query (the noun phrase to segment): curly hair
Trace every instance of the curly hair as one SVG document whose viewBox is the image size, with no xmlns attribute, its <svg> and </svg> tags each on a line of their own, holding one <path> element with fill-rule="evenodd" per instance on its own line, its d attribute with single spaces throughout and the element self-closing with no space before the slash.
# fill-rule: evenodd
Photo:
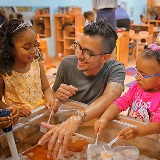
<svg viewBox="0 0 160 160">
<path fill-rule="evenodd" d="M 33 29 L 33 27 L 31 26 L 23 26 L 17 29 L 18 26 L 22 23 L 24 23 L 24 20 L 12 19 L 7 21 L 1 26 L 0 31 L 0 75 L 4 75 L 9 74 L 7 75 L 12 75 L 12 70 L 15 58 L 14 60 L 14 56 L 13 51 L 14 45 L 14 38 L 20 33 L 29 28 Z"/>
<path fill-rule="evenodd" d="M 143 52 L 139 55 L 142 56 L 147 59 L 151 59 L 154 58 L 158 63 L 160 66 L 160 49 L 158 50 L 157 51 L 152 49 L 147 46 L 149 45 L 147 45 L 143 48 L 145 49 L 144 52 Z M 153 44 L 159 46 L 160 47 L 158 44 Z"/>
<path fill-rule="evenodd" d="M 111 24 L 109 24 L 107 19 L 106 18 L 102 19 L 102 18 L 96 22 L 93 22 L 88 25 L 84 27 L 84 34 L 87 35 L 94 36 L 98 36 L 102 37 L 102 42 L 103 40 L 102 46 L 102 50 L 104 54 L 111 54 L 113 51 L 116 45 L 116 41 L 118 38 L 117 34 L 113 28 L 112 28 Z"/>
</svg>

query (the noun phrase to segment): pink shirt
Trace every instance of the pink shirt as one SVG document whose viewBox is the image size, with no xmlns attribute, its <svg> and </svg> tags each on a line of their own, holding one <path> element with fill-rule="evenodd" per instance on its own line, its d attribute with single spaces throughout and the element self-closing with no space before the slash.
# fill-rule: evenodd
<svg viewBox="0 0 160 160">
<path fill-rule="evenodd" d="M 141 120 L 145 122 L 158 122 L 160 125 L 160 91 L 151 93 L 150 92 L 146 92 L 140 88 L 138 84 L 136 83 L 134 83 L 130 88 L 126 94 L 119 98 L 113 103 L 116 104 L 120 110 L 120 111 L 124 111 L 128 109 L 129 107 L 129 111 L 128 116 L 131 117 Z"/>
</svg>

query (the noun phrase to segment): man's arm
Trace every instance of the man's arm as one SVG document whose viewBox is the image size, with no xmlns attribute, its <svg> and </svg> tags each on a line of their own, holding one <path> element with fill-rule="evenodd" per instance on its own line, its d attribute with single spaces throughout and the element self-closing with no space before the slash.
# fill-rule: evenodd
<svg viewBox="0 0 160 160">
<path fill-rule="evenodd" d="M 43 135 L 43 136 L 38 143 L 39 145 L 43 145 L 46 141 L 46 140 L 51 139 L 49 140 L 48 149 L 48 157 L 50 157 L 54 147 L 54 153 L 53 151 L 54 157 L 57 157 L 60 147 L 59 143 L 56 143 L 57 139 L 61 141 L 63 141 L 62 144 L 62 153 L 63 155 L 66 151 L 69 138 L 75 133 L 82 122 L 84 122 L 84 121 L 83 117 L 79 114 L 78 115 L 74 115 L 69 118 L 63 123 L 59 125 L 51 126 L 50 126 L 46 124 L 42 124 L 44 127 L 50 129 L 47 133 Z M 120 96 L 124 88 L 122 84 L 116 82 L 112 82 L 108 84 L 104 92 L 104 94 L 92 103 L 84 110 L 86 113 L 85 121 L 88 121 L 101 115 L 111 103 Z"/>
<path fill-rule="evenodd" d="M 124 86 L 120 83 L 116 82 L 112 82 L 108 84 L 102 96 L 97 99 L 88 106 L 84 111 L 85 111 L 87 116 L 86 117 L 86 121 L 88 121 L 97 117 L 101 115 L 103 114 L 101 113 L 105 113 L 104 112 L 114 101 L 115 100 L 119 97 L 120 97 L 120 96 L 124 89 Z"/>
</svg>

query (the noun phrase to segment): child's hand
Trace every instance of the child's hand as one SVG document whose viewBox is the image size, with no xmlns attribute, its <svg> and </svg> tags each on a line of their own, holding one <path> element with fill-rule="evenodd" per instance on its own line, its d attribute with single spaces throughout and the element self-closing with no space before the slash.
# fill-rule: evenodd
<svg viewBox="0 0 160 160">
<path fill-rule="evenodd" d="M 11 110 L 10 113 L 12 114 L 10 114 L 12 118 L 13 122 L 12 125 L 15 125 L 17 122 L 20 116 L 19 111 L 19 109 L 17 108 L 15 108 Z"/>
<path fill-rule="evenodd" d="M 55 114 L 56 113 L 58 109 L 59 105 L 59 100 L 57 99 L 54 100 L 49 102 L 47 102 L 45 106 L 51 111 L 52 111 L 52 107 Z"/>
<path fill-rule="evenodd" d="M 96 120 L 94 125 L 94 129 L 96 134 L 100 134 L 107 124 L 107 121 L 103 119 L 98 119 L 100 120 Z"/>
<path fill-rule="evenodd" d="M 20 108 L 19 109 L 19 115 L 22 117 L 27 117 L 31 115 L 31 109 L 29 107 L 23 106 Z"/>
<path fill-rule="evenodd" d="M 124 129 L 118 133 L 119 137 L 122 139 L 129 140 L 134 139 L 137 135 L 137 129 L 132 127 L 128 127 Z"/>
<path fill-rule="evenodd" d="M 0 129 L 7 128 L 12 125 L 12 118 L 10 116 L 6 116 L 4 117 L 0 117 Z M 2 109 L 0 109 L 0 114 L 2 111 Z"/>
</svg>

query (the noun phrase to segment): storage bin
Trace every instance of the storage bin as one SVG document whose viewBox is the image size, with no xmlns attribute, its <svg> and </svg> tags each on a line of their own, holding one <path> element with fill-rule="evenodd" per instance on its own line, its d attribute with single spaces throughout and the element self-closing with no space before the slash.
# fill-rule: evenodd
<svg viewBox="0 0 160 160">
<path fill-rule="evenodd" d="M 133 146 L 118 146 L 113 148 L 112 157 L 113 160 L 138 160 L 139 156 L 139 152 L 138 148 L 137 148 Z"/>
</svg>

